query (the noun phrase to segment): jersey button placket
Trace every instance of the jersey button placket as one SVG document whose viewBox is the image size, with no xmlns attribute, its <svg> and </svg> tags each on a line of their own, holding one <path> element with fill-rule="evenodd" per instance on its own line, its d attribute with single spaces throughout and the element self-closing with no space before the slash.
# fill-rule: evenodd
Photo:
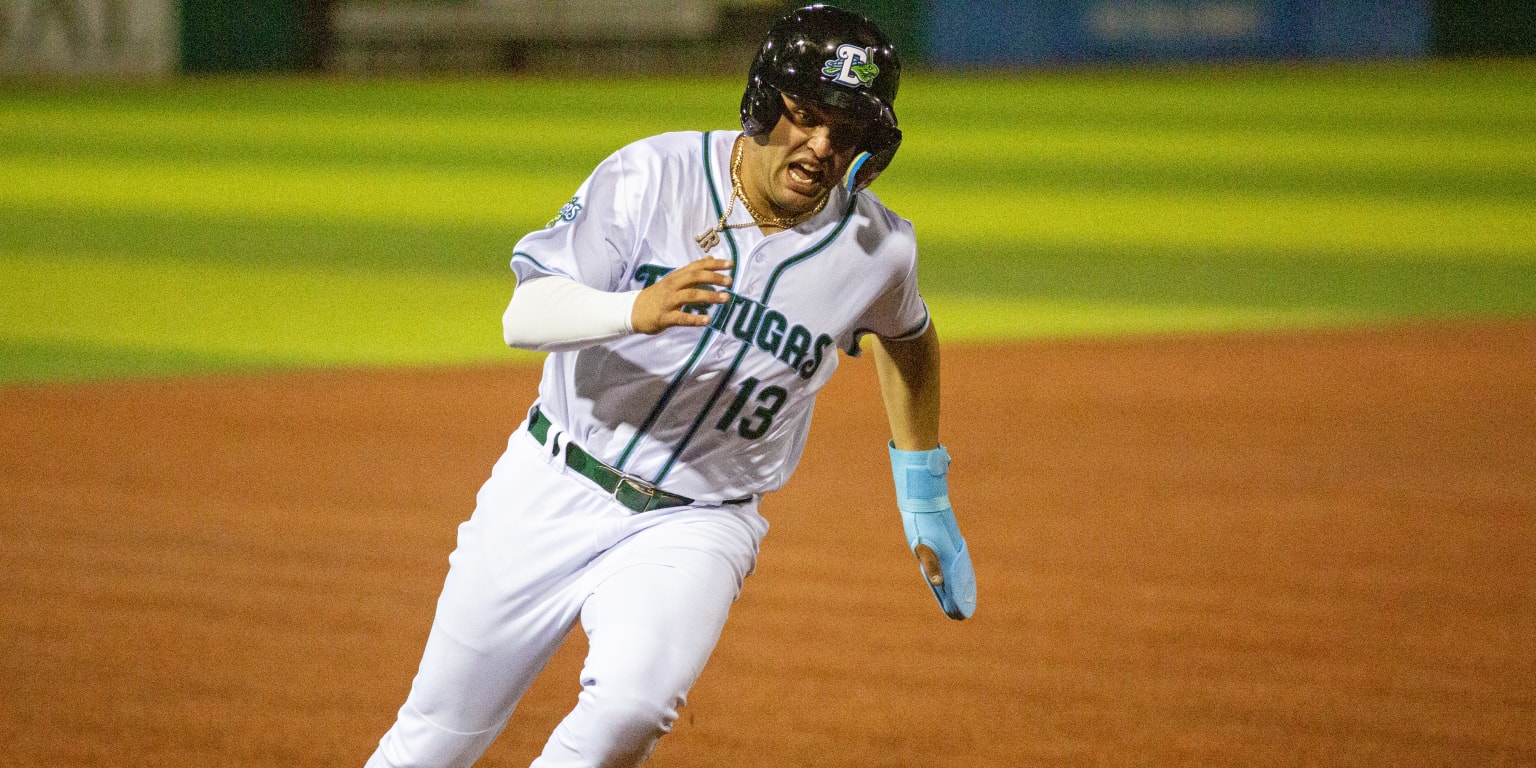
<svg viewBox="0 0 1536 768">
<path fill-rule="evenodd" d="M 768 257 L 763 249 L 761 240 L 752 250 L 747 261 L 755 267 L 748 273 L 744 273 L 739 285 L 739 291 L 748 296 L 755 296 L 761 285 L 762 265 L 766 262 Z"/>
<path fill-rule="evenodd" d="M 751 296 L 758 280 L 756 271 L 747 269 L 747 263 L 761 263 L 762 255 L 759 251 L 741 260 L 731 290 L 732 294 L 747 297 Z M 729 319 L 721 329 L 713 344 L 712 356 L 718 359 L 723 359 L 735 354 L 737 350 L 736 340 L 730 330 Z M 722 305 L 722 311 L 730 311 L 731 303 Z"/>
</svg>

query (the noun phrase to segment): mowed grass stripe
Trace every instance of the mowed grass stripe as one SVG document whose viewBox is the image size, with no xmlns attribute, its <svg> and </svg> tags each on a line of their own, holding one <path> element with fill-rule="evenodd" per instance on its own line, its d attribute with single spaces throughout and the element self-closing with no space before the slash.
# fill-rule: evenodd
<svg viewBox="0 0 1536 768">
<path fill-rule="evenodd" d="M 909 180 L 893 180 L 879 191 L 896 210 L 909 210 L 921 234 L 948 240 L 975 238 L 991 243 L 1129 250 L 1147 247 L 1310 253 L 1393 253 L 1409 260 L 1536 260 L 1536 208 L 1531 200 L 1428 200 L 1353 194 L 1245 194 L 1239 190 L 1201 194 L 1164 190 L 1077 190 L 937 189 Z M 478 172 L 474 170 L 374 169 L 367 167 L 278 167 L 267 164 L 172 164 L 137 161 L 5 160 L 0 170 L 12 182 L 0 187 L 0 206 L 104 212 L 177 212 L 244 217 L 454 224 L 526 228 L 574 190 L 569 181 L 536 172 Z"/>
<path fill-rule="evenodd" d="M 645 135 L 646 125 L 624 124 L 587 115 L 550 116 L 540 121 L 523 115 L 514 119 L 418 115 L 363 116 L 240 109 L 166 109 L 114 107 L 99 111 L 84 105 L 26 104 L 0 114 L 0 147 L 12 155 L 104 159 L 138 159 L 219 164 L 257 162 L 279 165 L 319 165 L 418 166 L 509 170 L 534 168 L 585 175 L 594 163 L 618 147 Z"/>
<path fill-rule="evenodd" d="M 1228 304 L 1111 302 L 1057 299 L 1022 300 L 980 296 L 937 295 L 928 299 L 934 321 L 944 341 L 973 342 L 1026 338 L 1057 338 L 1174 333 L 1199 333 L 1262 329 L 1271 330 L 1334 327 L 1361 323 L 1381 316 L 1356 310 L 1307 307 L 1295 309 L 1258 307 Z"/>
<path fill-rule="evenodd" d="M 279 365 L 456 363 L 519 357 L 501 345 L 499 319 L 513 284 L 509 273 L 497 279 L 460 275 L 407 274 L 298 268 L 263 268 L 11 253 L 0 255 L 0 270 L 8 276 L 0 291 L 0 339 L 9 344 L 139 351 L 152 356 L 207 356 L 257 367 Z"/>
<path fill-rule="evenodd" d="M 1270 129 L 1406 129 L 1453 134 L 1529 129 L 1536 112 L 1528 91 L 1536 75 L 1536 60 L 1333 64 L 1114 68 L 1060 72 L 1050 71 L 978 76 L 966 74 L 904 77 L 901 104 L 904 122 L 917 110 L 919 118 L 951 128 L 1044 125 L 1091 127 L 1160 126 L 1207 130 L 1237 126 Z"/>
<path fill-rule="evenodd" d="M 950 240 L 977 239 L 1033 245 L 1126 249 L 1141 247 L 1317 253 L 1390 252 L 1412 259 L 1436 258 L 1536 260 L 1536 220 L 1530 201 L 1389 199 L 1344 194 L 1245 194 L 1235 191 L 1202 194 L 1154 191 L 1059 192 L 981 189 L 969 194 L 894 180 L 880 194 L 896 209 L 910 212 L 920 234 Z M 176 210 L 184 213 L 299 219 L 527 226 L 531 212 L 549 211 L 575 189 L 567 180 L 530 171 L 525 173 L 320 167 L 286 168 L 255 164 L 183 165 L 130 161 L 10 160 L 0 160 L 0 172 L 12 181 L 0 188 L 0 206 L 66 209 L 107 212 Z"/>
<path fill-rule="evenodd" d="M 1380 194 L 1442 190 L 1460 195 L 1536 195 L 1536 155 L 1531 136 L 1536 116 L 1523 68 L 1491 67 L 1489 80 L 1505 86 L 1449 91 L 1432 76 L 1426 84 L 1389 80 L 1368 89 L 1356 70 L 1304 69 L 1292 74 L 1217 78 L 1194 73 L 1128 73 L 1073 82 L 1065 91 L 1059 77 L 932 78 L 915 83 L 904 92 L 902 111 L 910 132 L 898 169 L 929 184 L 1119 187 L 1123 185 L 1207 188 L 1224 183 L 1278 190 L 1321 184 L 1374 185 Z M 12 154 L 85 158 L 140 157 L 181 161 L 401 165 L 527 169 L 582 175 L 613 148 L 655 131 L 701 126 L 702 106 L 667 122 L 653 110 L 553 112 L 542 102 L 553 90 L 541 81 L 510 81 L 495 95 L 525 107 L 490 117 L 477 99 L 491 99 L 486 85 L 444 85 L 442 94 L 467 91 L 458 111 L 428 112 L 409 98 L 423 98 L 418 89 L 401 89 L 403 103 L 389 113 L 274 106 L 271 97 L 248 104 L 202 104 L 218 83 L 146 91 L 144 103 L 134 107 L 89 91 L 75 98 L 49 97 L 15 100 L 0 115 L 0 150 Z M 671 91 L 675 81 L 561 84 L 560 94 L 605 105 L 636 87 Z M 692 87 L 728 102 L 736 83 L 714 79 Z M 298 87 L 280 81 L 265 85 L 261 92 L 287 93 L 302 104 Z M 397 89 L 351 86 L 381 98 Z"/>
<path fill-rule="evenodd" d="M 323 266 L 349 269 L 493 276 L 505 275 L 517 236 L 543 225 L 556 212 L 540 209 L 511 211 L 513 224 L 470 225 L 457 222 L 426 224 L 409 221 L 304 219 L 195 213 L 175 210 L 109 212 L 97 209 L 85 216 L 72 209 L 9 206 L 0 220 L 0 251 L 48 255 L 89 254 L 149 262 L 162 261 L 202 262 L 235 266 Z"/>
<path fill-rule="evenodd" d="M 921 211 L 921 219 L 913 218 L 919 234 L 961 247 L 963 241 L 981 240 L 992 245 L 1013 243 L 1022 248 L 1052 247 L 1134 253 L 1139 249 L 1175 250 L 1195 254 L 1246 252 L 1279 256 L 1327 254 L 1345 260 L 1356 254 L 1412 260 L 1503 260 L 1536 263 L 1536 213 L 1529 202 L 1399 199 L 1318 193 L 1299 195 L 1133 191 L 1070 192 L 1015 191 L 962 194 L 894 183 L 881 196 L 897 210 Z"/>
<path fill-rule="evenodd" d="M 382 161 L 402 157 L 456 164 L 536 157 L 557 158 L 601 156 L 634 139 L 662 131 L 687 129 L 699 116 L 667 125 L 651 116 L 604 113 L 519 115 L 504 117 L 404 114 L 369 116 L 225 108 L 92 107 L 88 104 L 12 101 L 0 116 L 0 143 L 38 150 L 116 149 L 129 155 L 155 146 L 211 158 L 293 152 L 295 157 L 355 158 Z M 910 138 L 925 156 L 901 158 L 906 162 L 969 160 L 1028 162 L 1038 157 L 1102 158 L 1118 162 L 1187 161 L 1261 163 L 1283 167 L 1287 162 L 1408 163 L 1420 169 L 1457 171 L 1488 164 L 1517 164 L 1531 173 L 1536 155 L 1520 129 L 1536 121 L 1536 114 L 1509 113 L 1505 120 L 1483 125 L 1472 119 L 1424 121 L 1421 110 L 1443 107 L 1427 89 L 1422 99 L 1400 105 L 1399 121 L 1309 119 L 1288 125 L 1274 120 L 1233 122 L 1210 115 L 1189 121 L 1147 120 L 1147 115 L 1099 119 L 1079 105 L 1071 118 L 1052 119 L 1026 109 L 1017 121 L 970 123 L 903 98 L 904 122 L 919 123 Z M 1035 100 L 1026 82 L 982 80 L 994 98 L 1018 106 Z M 1510 101 L 1521 104 L 1520 93 L 1510 93 Z M 934 157 L 947 149 L 960 154 Z"/>
<path fill-rule="evenodd" d="M 1528 136 L 1502 134 L 1449 137 L 1420 133 L 1344 133 L 1337 131 L 1194 130 L 1021 128 L 977 128 L 945 138 L 917 136 L 905 144 L 890 178 L 920 179 L 924 187 L 959 191 L 990 189 L 1207 191 L 1220 188 L 1301 195 L 1318 189 L 1383 197 L 1445 198 L 1536 201 L 1536 150 Z M 322 126 L 258 142 L 246 140 L 238 129 L 227 135 L 197 133 L 197 140 L 181 140 L 174 120 L 136 132 L 91 129 L 64 143 L 80 120 L 71 119 L 30 132 L 0 129 L 0 163 L 24 164 L 44 160 L 105 163 L 136 162 L 225 166 L 257 163 L 275 168 L 364 168 L 382 170 L 526 174 L 529 169 L 576 184 L 606 153 L 638 137 L 635 132 L 597 121 L 573 122 L 559 129 L 580 140 L 528 139 L 551 129 L 546 125 L 501 132 L 478 143 L 448 130 L 414 132 L 409 121 L 371 131 L 322 135 Z"/>
<path fill-rule="evenodd" d="M 1358 132 L 1303 130 L 1094 129 L 1022 126 L 1013 128 L 977 128 L 940 140 L 917 138 L 904 145 L 892 179 L 919 178 L 923 187 L 957 191 L 1022 189 L 1036 191 L 1158 190 L 1176 192 L 1231 190 L 1279 194 L 1346 193 L 1388 198 L 1519 200 L 1536 206 L 1536 149 L 1527 136 L 1481 134 L 1452 137 L 1404 131 Z"/>
<path fill-rule="evenodd" d="M 176 164 L 134 160 L 32 160 L 0 159 L 0 172 L 11 180 L 0 188 L 0 206 L 63 209 L 87 215 L 93 212 L 157 211 L 283 219 L 332 219 L 387 222 L 398 221 L 476 225 L 525 223 L 530 208 L 552 215 L 576 187 L 568 181 L 532 170 L 520 173 L 320 166 L 280 167 L 257 163 Z"/>
</svg>

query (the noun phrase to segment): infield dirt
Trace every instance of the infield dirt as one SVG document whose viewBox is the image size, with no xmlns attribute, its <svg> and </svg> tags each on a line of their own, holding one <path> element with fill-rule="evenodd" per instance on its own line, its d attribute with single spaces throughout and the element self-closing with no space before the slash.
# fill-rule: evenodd
<svg viewBox="0 0 1536 768">
<path fill-rule="evenodd" d="M 689 768 L 861 768 L 921 766 L 1531 766 L 1536 757 L 1536 322 L 1522 320 L 1346 331 L 956 347 L 945 350 L 944 438 L 953 453 L 952 496 L 973 549 L 981 590 L 976 618 L 956 623 L 941 616 L 901 538 L 883 442 L 886 430 L 870 362 L 849 360 L 822 396 L 807 453 L 795 480 L 762 507 L 774 526 L 716 654 L 651 764 Z M 0 389 L 0 766 L 360 766 L 407 693 L 460 520 L 535 393 L 538 369 L 512 366 L 438 371 L 330 372 Z M 525 766 L 574 699 L 584 642 L 577 631 L 480 765 Z"/>
</svg>

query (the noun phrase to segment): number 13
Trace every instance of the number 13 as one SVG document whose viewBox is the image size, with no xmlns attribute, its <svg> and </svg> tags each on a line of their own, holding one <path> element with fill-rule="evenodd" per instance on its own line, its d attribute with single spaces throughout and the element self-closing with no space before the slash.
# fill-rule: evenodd
<svg viewBox="0 0 1536 768">
<path fill-rule="evenodd" d="M 761 404 L 747 416 L 740 420 L 737 430 L 741 436 L 753 441 L 765 434 L 770 427 L 773 419 L 787 401 L 788 393 L 784 388 L 774 385 L 768 385 L 757 394 L 756 401 Z M 741 383 L 739 393 L 714 427 L 722 431 L 728 430 L 752 397 L 760 382 L 755 378 L 748 378 Z"/>
</svg>

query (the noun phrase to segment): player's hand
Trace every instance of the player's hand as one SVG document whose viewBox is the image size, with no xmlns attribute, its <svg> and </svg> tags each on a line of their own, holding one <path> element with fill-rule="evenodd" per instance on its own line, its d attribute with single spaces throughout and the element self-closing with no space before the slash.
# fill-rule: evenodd
<svg viewBox="0 0 1536 768">
<path fill-rule="evenodd" d="M 950 456 L 944 447 L 923 451 L 897 450 L 892 442 L 890 451 L 898 504 L 908 545 L 918 560 L 922 574 L 944 613 L 952 619 L 963 620 L 974 614 L 977 597 L 976 579 L 967 544 L 959 529 L 948 495 L 947 474 Z"/>
<path fill-rule="evenodd" d="M 945 614 L 952 619 L 962 620 L 971 616 L 975 609 L 977 593 L 975 574 L 966 542 L 959 530 L 953 511 L 947 507 L 934 512 L 914 513 L 903 511 L 902 515 L 909 546 L 917 558 L 923 576 Z"/>
<path fill-rule="evenodd" d="M 710 322 L 709 315 L 684 310 L 688 305 L 721 304 L 730 300 L 730 292 L 713 289 L 707 286 L 730 287 L 732 277 L 720 271 L 731 269 L 732 261 L 709 257 L 705 257 L 672 271 L 639 293 L 632 308 L 631 327 L 638 333 L 655 334 L 674 326 L 704 326 Z"/>
</svg>

